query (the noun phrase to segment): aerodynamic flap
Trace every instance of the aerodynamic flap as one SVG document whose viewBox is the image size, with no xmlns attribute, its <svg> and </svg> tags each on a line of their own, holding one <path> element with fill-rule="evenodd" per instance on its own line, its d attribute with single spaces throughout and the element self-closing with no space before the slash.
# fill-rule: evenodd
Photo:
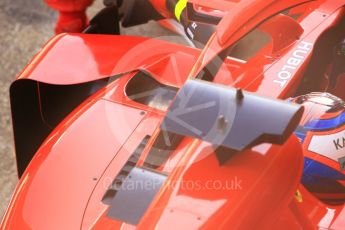
<svg viewBox="0 0 345 230">
<path fill-rule="evenodd" d="M 120 220 L 134 225 L 138 224 L 145 213 L 147 209 L 165 181 L 167 176 L 166 175 L 155 172 L 142 168 L 134 167 L 129 174 L 117 192 L 112 202 L 109 210 L 107 214 L 109 218 Z"/>
<path fill-rule="evenodd" d="M 223 146 L 236 151 L 241 151 L 252 146 L 262 143 L 283 144 L 296 128 L 301 118 L 303 111 L 303 107 L 279 100 L 262 97 L 255 94 L 199 80 L 188 80 L 178 93 L 167 114 L 161 125 L 161 130 L 174 133 L 181 135 L 195 137 L 209 142 L 217 146 Z"/>
</svg>

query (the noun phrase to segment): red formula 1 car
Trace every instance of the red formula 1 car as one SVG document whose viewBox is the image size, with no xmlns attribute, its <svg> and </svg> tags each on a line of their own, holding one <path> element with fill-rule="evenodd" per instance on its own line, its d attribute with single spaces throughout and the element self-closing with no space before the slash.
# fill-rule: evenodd
<svg viewBox="0 0 345 230">
<path fill-rule="evenodd" d="M 21 73 L 10 89 L 19 182 L 0 229 L 176 229 L 180 228 L 267 229 L 345 229 L 345 16 L 345 2 L 341 0 L 228 0 L 170 0 L 164 1 L 111 1 L 107 1 L 107 7 L 92 19 L 83 33 L 73 34 L 64 33 L 52 38 Z M 143 23 L 150 19 L 158 20 L 170 29 L 186 34 L 200 48 L 192 48 L 156 39 L 113 35 L 119 33 L 118 20 L 128 26 Z M 73 20 L 63 19 L 56 28 L 63 30 L 62 22 L 76 21 L 73 15 Z M 86 22 L 76 29 L 84 28 Z"/>
</svg>

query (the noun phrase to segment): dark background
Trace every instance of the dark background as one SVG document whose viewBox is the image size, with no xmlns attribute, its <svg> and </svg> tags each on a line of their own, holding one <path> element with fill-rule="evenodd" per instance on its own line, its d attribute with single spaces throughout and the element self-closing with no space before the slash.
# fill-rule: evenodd
<svg viewBox="0 0 345 230">
<path fill-rule="evenodd" d="M 1 0 L 0 3 L 0 219 L 1 219 L 10 199 L 15 187 L 17 179 L 13 143 L 9 99 L 9 87 L 11 82 L 32 57 L 39 49 L 53 34 L 53 24 L 57 16 L 54 12 L 44 5 L 43 1 L 39 0 Z"/>
</svg>

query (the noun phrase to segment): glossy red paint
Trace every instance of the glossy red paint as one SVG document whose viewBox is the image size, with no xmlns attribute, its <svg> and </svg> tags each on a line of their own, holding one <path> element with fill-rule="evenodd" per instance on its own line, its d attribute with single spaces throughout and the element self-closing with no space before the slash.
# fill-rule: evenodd
<svg viewBox="0 0 345 230">
<path fill-rule="evenodd" d="M 23 214 L 7 220 L 11 223 L 11 228 L 22 229 L 21 223 L 24 223 L 31 228 L 51 229 L 54 225 L 57 228 L 62 225 L 70 226 L 68 228 L 79 228 L 82 219 L 85 206 L 94 187 L 112 158 L 116 155 L 122 145 L 132 133 L 140 122 L 143 117 L 138 110 L 128 107 L 127 111 L 121 106 L 102 100 L 95 102 L 91 101 L 85 104 L 81 109 L 79 113 L 73 114 L 69 117 L 57 128 L 58 132 L 53 132 L 42 145 L 23 177 L 26 182 L 21 188 L 18 195 L 14 201 L 13 211 L 18 210 L 22 210 Z M 66 152 L 70 152 L 73 156 L 69 154 L 60 154 Z M 45 210 L 43 214 L 36 210 Z M 78 162 L 78 168 L 74 167 L 76 162 Z M 45 188 L 40 187 L 43 184 L 47 184 Z M 95 156 L 97 156 L 97 164 L 95 164 Z M 116 133 L 115 130 L 119 130 L 122 133 Z M 60 210 L 65 210 L 63 213 L 59 214 Z M 63 174 L 69 172 L 68 176 Z M 78 188 L 78 191 L 72 191 Z M 25 202 L 16 202 L 21 200 Z"/>
<path fill-rule="evenodd" d="M 154 69 L 147 66 L 153 66 L 154 63 L 172 60 L 179 58 L 186 63 L 187 68 L 191 66 L 195 61 L 200 51 L 187 47 L 166 42 L 161 40 L 138 37 L 126 36 L 102 35 L 68 34 L 60 34 L 51 39 L 40 53 L 36 55 L 29 65 L 23 71 L 18 77 L 18 79 L 28 79 L 51 84 L 62 85 L 75 84 L 92 81 L 123 73 L 145 68 L 152 69 L 153 73 L 161 74 L 163 72 L 167 75 L 173 66 L 169 65 L 165 66 L 158 66 Z M 188 74 L 189 69 L 183 68 L 183 74 Z M 146 49 L 150 49 L 151 53 L 145 52 Z M 63 58 L 61 58 L 65 53 L 70 53 Z"/>
<path fill-rule="evenodd" d="M 106 217 L 109 206 L 103 203 L 102 199 L 111 182 L 145 136 L 151 136 L 136 166 L 142 166 L 153 143 L 159 132 L 159 125 L 165 114 L 164 110 L 155 109 L 131 100 L 123 89 L 139 70 L 146 71 L 160 83 L 178 88 L 182 86 L 188 77 L 193 78 L 216 56 L 254 28 L 261 27 L 270 33 L 276 32 L 276 27 L 262 23 L 264 19 L 299 3 L 310 4 L 295 9 L 294 13 L 300 13 L 297 27 L 283 16 L 283 25 L 298 29 L 285 35 L 298 38 L 280 41 L 276 39 L 246 61 L 230 58 L 226 58 L 214 80 L 215 83 L 241 88 L 266 96 L 284 99 L 294 94 L 300 84 L 307 65 L 312 57 L 314 45 L 323 32 L 337 24 L 343 15 L 343 1 L 242 1 L 238 3 L 228 3 L 229 15 L 225 16 L 215 33 L 202 51 L 153 39 L 133 37 L 100 35 L 66 34 L 59 35 L 52 39 L 17 78 L 58 85 L 69 85 L 88 82 L 119 74 L 125 74 L 120 78 L 111 82 L 87 99 L 62 121 L 47 138 L 37 152 L 18 184 L 12 200 L 1 225 L 1 229 L 133 229 L 162 228 L 175 229 L 179 227 L 198 228 L 214 228 L 269 229 L 273 228 L 286 229 L 343 229 L 345 225 L 345 205 L 333 206 L 320 202 L 300 184 L 303 162 L 303 149 L 296 137 L 292 136 L 281 146 L 266 144 L 259 145 L 238 154 L 221 167 L 217 160 L 213 148 L 209 143 L 187 137 L 170 156 L 169 160 L 157 170 L 169 176 L 137 226 L 132 225 Z M 304 59 L 286 78 L 280 79 L 278 74 L 296 53 Z M 222 1 L 191 1 L 205 7 L 222 8 Z M 164 15 L 169 17 L 163 1 L 151 0 L 152 4 Z M 210 180 L 220 184 L 219 189 L 209 189 Z M 191 189 L 184 186 L 190 181 L 195 184 Z M 240 29 L 234 19 L 244 22 Z"/>
<path fill-rule="evenodd" d="M 343 2 L 336 1 L 331 9 L 329 1 L 317 1 L 309 6 L 314 10 L 308 11 L 298 20 L 304 32 L 292 42 L 285 47 L 274 53 L 263 49 L 252 58 L 242 64 L 237 61 L 227 60 L 231 71 L 232 85 L 236 87 L 244 87 L 247 91 L 259 92 L 264 95 L 276 98 L 286 98 L 295 92 L 297 86 L 309 61 L 312 56 L 312 49 L 317 40 L 324 31 L 334 26 L 339 20 L 344 13 L 342 6 Z M 244 25 L 240 31 L 225 32 L 224 28 L 227 28 L 221 24 L 226 23 L 229 19 L 225 18 L 219 23 L 218 30 L 210 40 L 201 54 L 189 77 L 194 77 L 223 51 L 229 47 L 254 28 L 255 24 Z M 295 52 L 304 48 L 306 53 L 302 58 L 301 65 L 289 72 L 289 76 L 284 76 L 284 80 L 279 78 L 279 74 L 287 63 L 290 58 L 293 57 Z M 267 13 L 264 9 L 258 13 L 247 14 L 249 15 L 258 14 L 258 20 L 260 21 L 262 17 L 266 18 L 275 14 L 273 10 L 278 10 L 278 12 L 298 3 L 291 1 L 273 1 L 276 5 L 268 7 Z M 226 44 L 222 44 L 219 39 L 219 36 L 226 37 Z M 241 70 L 244 65 L 247 73 L 237 72 L 237 69 Z M 264 22 L 260 27 L 266 27 Z M 221 72 L 219 77 L 223 77 Z M 255 20 L 251 19 L 248 23 Z M 215 80 L 217 82 L 218 75 Z"/>
<path fill-rule="evenodd" d="M 94 0 L 44 0 L 49 6 L 59 12 L 59 17 L 55 27 L 55 31 L 57 34 L 65 32 L 81 32 L 85 29 L 88 24 L 88 20 L 86 15 L 86 11 L 87 7 L 91 5 Z"/>
<path fill-rule="evenodd" d="M 277 147 L 267 146 L 264 155 L 257 154 L 255 148 L 235 157 L 223 167 L 219 166 L 211 146 L 193 141 L 180 162 L 187 166 L 173 172 L 169 180 L 179 182 L 173 187 L 167 183 L 156 200 L 148 211 L 141 223 L 144 226 L 161 228 L 168 225 L 171 218 L 178 220 L 174 226 L 190 226 L 194 228 L 217 226 L 221 228 L 227 228 L 231 227 L 248 229 L 256 223 L 258 227 L 267 223 L 260 223 L 266 215 L 270 215 L 272 222 L 278 217 L 282 208 L 292 200 L 302 169 L 302 159 L 297 140 L 289 140 L 289 144 L 279 150 L 287 154 L 277 154 Z M 224 187 L 227 183 L 228 189 L 221 187 L 211 192 L 207 187 L 209 181 L 218 181 Z M 196 188 L 192 189 L 185 187 L 183 183 L 190 181 L 198 181 L 203 189 Z M 274 184 L 278 185 L 273 190 L 267 188 Z M 281 183 L 282 176 L 285 177 L 285 183 Z M 237 178 L 243 182 L 236 185 Z M 290 162 L 284 168 L 284 162 Z M 267 191 L 262 193 L 258 193 L 253 191 Z M 291 153 L 292 148 L 297 152 Z M 227 182 L 233 183 L 231 187 Z M 223 215 L 225 210 L 227 214 Z"/>
</svg>

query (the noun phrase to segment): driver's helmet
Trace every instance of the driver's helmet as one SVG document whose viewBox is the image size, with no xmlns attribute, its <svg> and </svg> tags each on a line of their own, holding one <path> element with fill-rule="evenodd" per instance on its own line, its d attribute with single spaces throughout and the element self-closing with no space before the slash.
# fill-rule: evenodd
<svg viewBox="0 0 345 230">
<path fill-rule="evenodd" d="M 308 190 L 321 200 L 327 203 L 334 204 L 344 203 L 345 199 L 345 105 L 344 101 L 337 97 L 328 93 L 312 93 L 301 96 L 291 99 L 292 102 L 300 104 L 306 108 L 300 124 L 295 132 L 303 144 L 304 157 L 305 155 L 302 183 Z"/>
</svg>

